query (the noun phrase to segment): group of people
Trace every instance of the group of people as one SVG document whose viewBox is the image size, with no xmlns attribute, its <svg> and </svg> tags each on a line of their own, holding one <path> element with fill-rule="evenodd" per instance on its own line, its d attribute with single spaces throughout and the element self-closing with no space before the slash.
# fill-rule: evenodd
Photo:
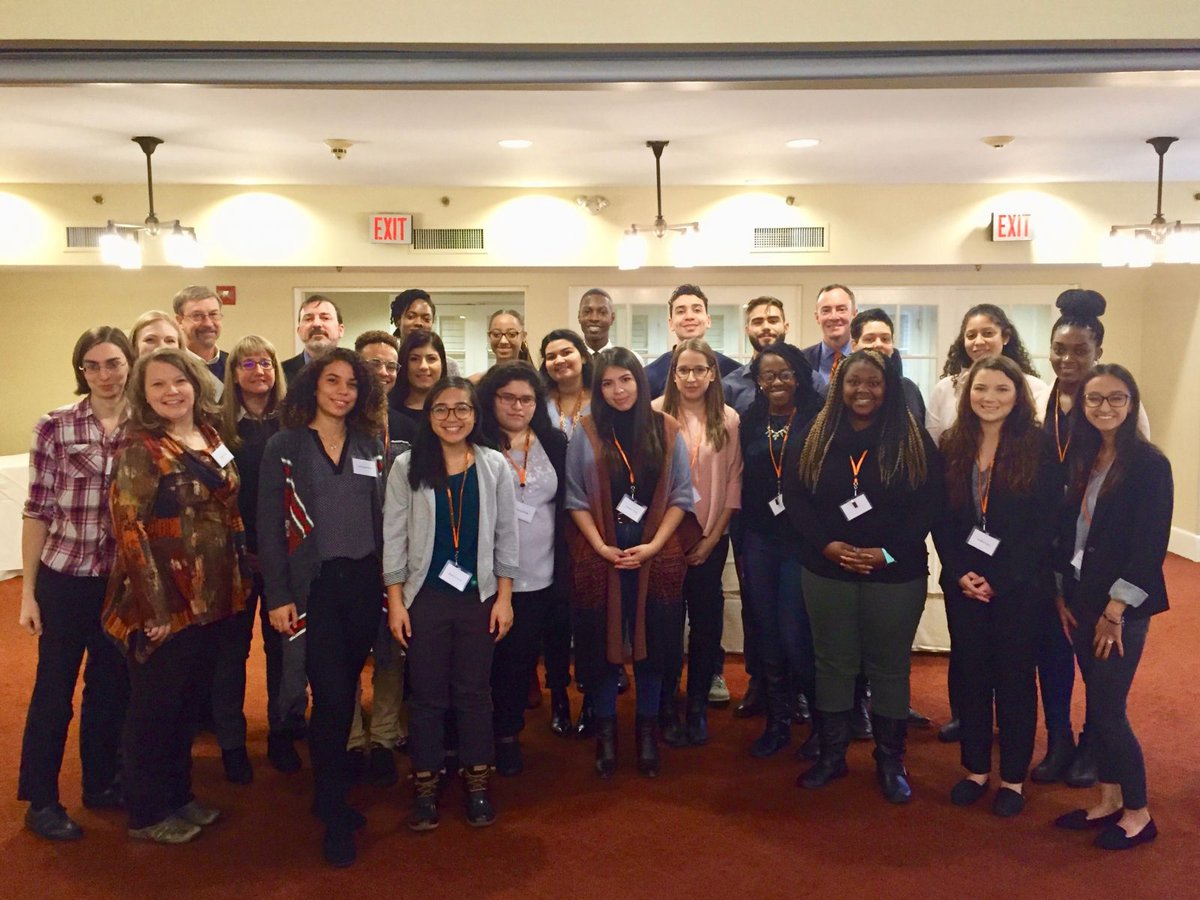
<svg viewBox="0 0 1200 900">
<path fill-rule="evenodd" d="M 680 285 L 666 304 L 675 347 L 650 363 L 609 340 L 615 313 L 608 292 L 593 288 L 580 299 L 579 328 L 546 333 L 535 366 L 520 313 L 499 309 L 487 324 L 494 366 L 465 378 L 446 357 L 429 293 L 410 289 L 392 302 L 393 331 L 367 331 L 346 349 L 341 311 L 324 295 L 304 300 L 296 329 L 304 351 L 281 362 L 269 341 L 253 334 L 220 351 L 221 300 L 205 287 L 180 291 L 173 313 L 146 312 L 128 335 L 109 325 L 83 332 L 71 358 L 80 401 L 45 415 L 33 430 L 20 624 L 39 637 L 38 667 L 23 740 L 19 789 L 28 828 L 49 840 L 83 835 L 59 800 L 58 781 L 78 671 L 86 652 L 80 736 L 85 807 L 125 807 L 131 837 L 166 843 L 188 842 L 221 815 L 191 793 L 191 746 L 199 727 L 215 732 L 230 782 L 252 781 L 243 708 L 254 618 L 260 617 L 267 668 L 268 759 L 283 772 L 302 768 L 295 742 L 307 738 L 326 861 L 350 866 L 363 817 L 346 799 L 362 770 L 380 785 L 397 781 L 395 751 L 405 745 L 412 758 L 414 832 L 437 828 L 441 785 L 461 773 L 468 823 L 485 827 L 496 819 L 488 779 L 523 771 L 519 734 L 544 655 L 553 731 L 595 738 L 595 771 L 607 779 L 619 768 L 617 705 L 632 661 L 636 769 L 647 778 L 661 773 L 660 740 L 675 747 L 708 743 L 710 700 L 725 700 L 722 577 L 731 551 L 740 583 L 749 688 L 734 715 L 766 717 L 749 753 L 764 759 L 789 746 L 794 725 L 811 720 L 798 786 L 817 790 L 846 775 L 850 740 L 874 739 L 878 787 L 888 802 L 905 803 L 913 793 L 905 765 L 910 708 L 910 651 L 927 596 L 929 534 L 937 547 L 952 647 L 948 686 L 965 776 L 949 792 L 954 805 L 973 805 L 990 789 L 994 725 L 999 727 L 999 783 L 991 809 L 1003 818 L 1021 813 L 1034 749 L 1039 681 L 1049 746 L 1032 779 L 1099 781 L 1098 802 L 1058 818 L 1060 828 L 1098 831 L 1097 845 L 1120 850 L 1153 840 L 1144 762 L 1124 709 L 1152 616 L 1168 608 L 1163 572 L 1173 501 L 1170 463 L 1151 443 L 1135 378 L 1122 366 L 1102 364 L 1104 298 L 1090 290 L 1065 291 L 1049 341 L 1054 385 L 1039 381 L 1017 331 L 1002 309 L 985 303 L 968 310 L 928 404 L 903 372 L 892 321 L 882 309 L 858 311 L 850 288 L 831 284 L 816 297 L 822 342 L 802 350 L 788 343 L 784 304 L 768 296 L 744 304 L 751 359 L 742 365 L 707 344 L 708 300 L 699 286 Z M 1076 660 L 1087 688 L 1087 714 L 1078 746 L 1069 719 Z M 373 656 L 370 715 L 360 708 L 360 678 Z M 585 699 L 575 722 L 567 692 L 571 672 Z"/>
</svg>

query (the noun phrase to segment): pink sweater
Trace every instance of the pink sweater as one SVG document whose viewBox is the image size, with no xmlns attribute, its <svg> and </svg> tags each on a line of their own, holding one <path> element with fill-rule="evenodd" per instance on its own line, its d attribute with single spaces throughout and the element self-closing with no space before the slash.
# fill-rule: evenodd
<svg viewBox="0 0 1200 900">
<path fill-rule="evenodd" d="M 694 512 L 706 535 L 710 535 L 723 509 L 741 509 L 741 487 L 743 467 L 739 436 L 739 416 L 731 406 L 724 406 L 724 419 L 726 437 L 725 444 L 718 453 L 705 438 L 703 423 L 680 411 L 676 417 L 682 425 L 680 431 L 687 447 L 693 485 L 699 496 L 696 501 Z M 653 408 L 662 412 L 664 398 L 660 397 L 651 402 Z"/>
</svg>

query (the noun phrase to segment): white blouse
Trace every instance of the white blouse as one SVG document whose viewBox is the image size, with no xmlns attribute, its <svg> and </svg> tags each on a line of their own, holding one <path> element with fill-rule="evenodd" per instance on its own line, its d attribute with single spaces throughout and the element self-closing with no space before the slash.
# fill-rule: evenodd
<svg viewBox="0 0 1200 900">
<path fill-rule="evenodd" d="M 935 384 L 927 403 L 925 427 L 935 444 L 939 442 L 941 434 L 950 428 L 956 420 L 959 400 L 966 373 L 962 372 L 957 376 L 947 376 L 942 378 Z M 1038 377 L 1026 374 L 1025 378 L 1033 398 L 1036 419 L 1040 425 L 1049 401 L 1052 388 Z"/>
</svg>

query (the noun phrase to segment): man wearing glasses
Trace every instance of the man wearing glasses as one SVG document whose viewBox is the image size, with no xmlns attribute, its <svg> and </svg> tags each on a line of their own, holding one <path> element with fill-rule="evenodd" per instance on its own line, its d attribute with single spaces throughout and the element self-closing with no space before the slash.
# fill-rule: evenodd
<svg viewBox="0 0 1200 900">
<path fill-rule="evenodd" d="M 316 294 L 305 299 L 299 310 L 297 333 L 304 347 L 302 352 L 282 363 L 285 378 L 290 382 L 308 362 L 322 357 L 337 346 L 344 333 L 343 317 L 335 302 L 322 295 Z"/>
<path fill-rule="evenodd" d="M 182 289 L 174 296 L 172 304 L 177 323 L 184 335 L 186 349 L 201 360 L 218 381 L 223 384 L 228 354 L 216 347 L 221 334 L 222 312 L 220 299 L 212 289 L 204 286 L 192 285 Z"/>
</svg>

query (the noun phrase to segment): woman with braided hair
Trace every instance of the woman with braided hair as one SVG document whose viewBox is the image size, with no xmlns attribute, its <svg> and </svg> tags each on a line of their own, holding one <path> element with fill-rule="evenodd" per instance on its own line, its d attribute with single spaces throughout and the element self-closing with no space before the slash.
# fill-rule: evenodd
<svg viewBox="0 0 1200 900">
<path fill-rule="evenodd" d="M 820 757 L 798 781 L 805 788 L 820 788 L 845 774 L 856 675 L 864 670 L 873 688 L 872 711 L 877 779 L 886 800 L 904 804 L 912 795 L 903 763 L 909 697 L 910 647 L 924 607 L 928 571 L 925 539 L 942 504 L 944 477 L 937 449 L 905 405 L 898 368 L 875 350 L 859 350 L 844 359 L 835 374 L 822 409 L 803 435 L 799 464 L 785 472 L 784 502 L 792 523 L 802 534 L 802 589 L 812 631 L 816 671 L 816 708 L 819 712 Z"/>
</svg>

